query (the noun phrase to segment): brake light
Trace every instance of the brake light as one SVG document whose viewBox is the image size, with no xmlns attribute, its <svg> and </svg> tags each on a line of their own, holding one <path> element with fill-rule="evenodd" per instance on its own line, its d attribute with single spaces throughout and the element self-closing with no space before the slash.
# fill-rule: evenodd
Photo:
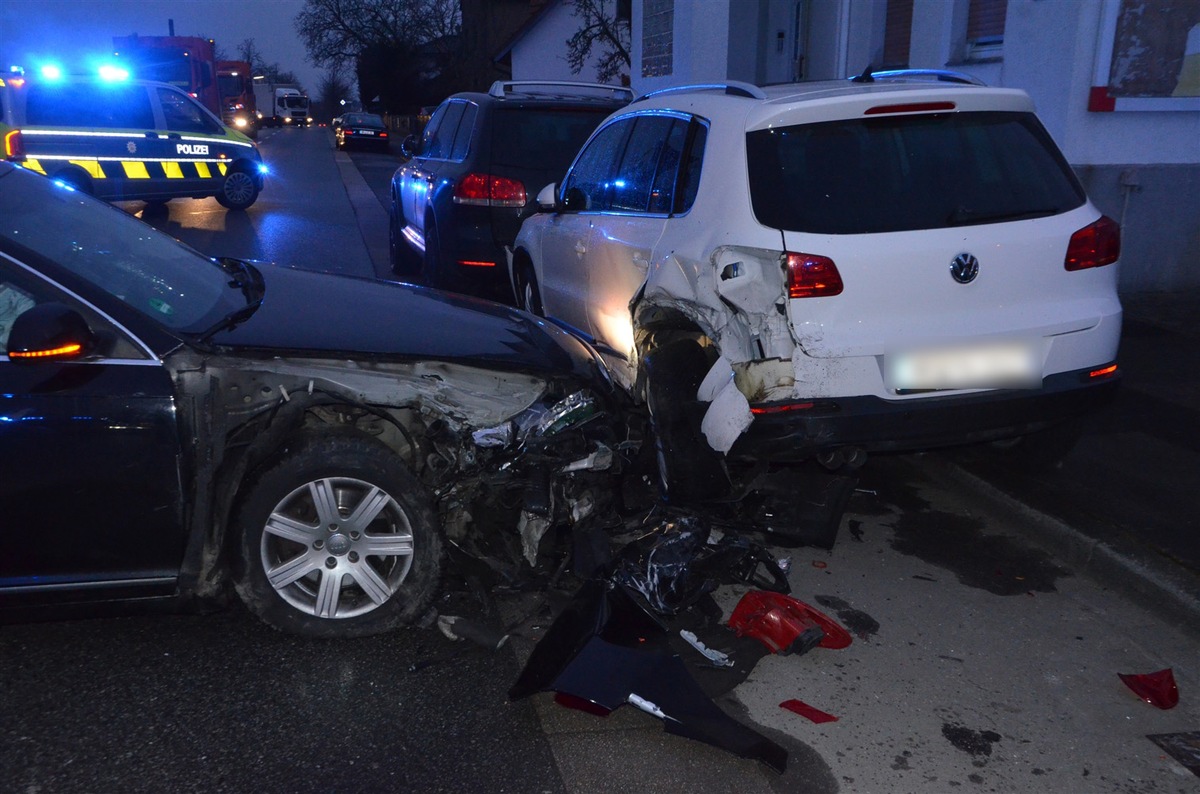
<svg viewBox="0 0 1200 794">
<path fill-rule="evenodd" d="M 843 292 L 843 283 L 834 261 L 826 257 L 810 254 L 788 252 L 786 256 L 786 273 L 788 297 L 792 299 L 835 296 Z"/>
<path fill-rule="evenodd" d="M 950 111 L 955 109 L 956 105 L 952 102 L 925 102 L 923 103 L 914 103 L 874 106 L 865 111 L 865 115 L 873 115 L 899 113 Z"/>
<path fill-rule="evenodd" d="M 523 207 L 528 199 L 524 186 L 520 181 L 486 174 L 472 173 L 465 177 L 456 184 L 453 195 L 453 202 L 461 204 L 497 207 Z"/>
<path fill-rule="evenodd" d="M 1116 262 L 1120 254 L 1120 228 L 1117 222 L 1106 216 L 1102 216 L 1099 220 L 1075 232 L 1071 237 L 1064 262 L 1064 268 L 1068 271 L 1074 271 L 1107 265 Z"/>
<path fill-rule="evenodd" d="M 25 155 L 23 144 L 23 139 L 20 130 L 12 130 L 5 135 L 4 142 L 4 151 L 5 159 L 17 161 L 23 160 Z"/>
</svg>

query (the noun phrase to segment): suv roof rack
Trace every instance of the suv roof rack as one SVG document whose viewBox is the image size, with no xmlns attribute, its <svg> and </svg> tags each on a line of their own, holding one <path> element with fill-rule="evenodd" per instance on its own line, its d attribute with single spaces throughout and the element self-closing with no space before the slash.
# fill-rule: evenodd
<svg viewBox="0 0 1200 794">
<path fill-rule="evenodd" d="M 728 81 L 716 83 L 688 84 L 668 87 L 648 92 L 637 97 L 634 102 L 640 101 L 657 95 L 686 91 L 723 89 L 727 95 L 764 100 L 768 98 L 766 94 L 756 85 L 740 81 Z"/>
<path fill-rule="evenodd" d="M 985 82 L 975 76 L 956 71 L 939 69 L 897 69 L 874 72 L 869 65 L 862 74 L 849 78 L 852 82 L 867 83 L 882 80 L 925 79 L 941 82 L 946 82 L 986 86 Z"/>
<path fill-rule="evenodd" d="M 549 91 L 518 91 L 514 89 L 533 87 L 587 89 L 600 92 L 609 92 L 615 98 L 633 99 L 633 91 L 630 87 L 598 83 L 544 80 L 540 81 L 507 81 L 497 80 L 492 84 L 487 93 L 493 97 L 502 99 L 509 93 L 554 93 Z"/>
</svg>

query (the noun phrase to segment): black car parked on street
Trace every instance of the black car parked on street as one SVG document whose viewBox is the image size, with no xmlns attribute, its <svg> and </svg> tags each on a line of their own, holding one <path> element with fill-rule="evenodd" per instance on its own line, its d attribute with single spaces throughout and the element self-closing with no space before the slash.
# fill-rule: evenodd
<svg viewBox="0 0 1200 794">
<path fill-rule="evenodd" d="M 411 136 L 402 143 L 402 153 L 409 158 L 392 176 L 389 232 L 391 265 L 398 274 L 435 287 L 511 303 L 514 297 L 508 280 L 506 247 L 512 245 L 528 207 L 542 186 L 561 179 L 585 140 L 605 117 L 633 100 L 631 90 L 620 86 L 563 82 L 497 82 L 485 93 L 465 92 L 449 96 L 433 113 L 419 140 Z"/>
</svg>

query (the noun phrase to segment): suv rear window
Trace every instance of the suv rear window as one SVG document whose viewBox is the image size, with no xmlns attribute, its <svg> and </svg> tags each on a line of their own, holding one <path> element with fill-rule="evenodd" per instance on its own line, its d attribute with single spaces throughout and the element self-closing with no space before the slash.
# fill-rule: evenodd
<svg viewBox="0 0 1200 794">
<path fill-rule="evenodd" d="M 752 206 L 757 219 L 765 225 L 789 231 L 834 234 L 862 234 L 964 226 L 1053 215 L 1081 206 L 1086 197 L 1074 174 L 1036 117 L 1027 113 L 987 112 L 846 120 L 755 131 L 746 136 Z"/>
<path fill-rule="evenodd" d="M 535 109 L 527 106 L 518 108 L 498 108 L 493 124 L 492 159 L 494 163 L 526 168 L 532 165 L 559 166 L 565 170 L 590 135 L 603 120 L 613 111 L 614 107 L 545 109 Z"/>
</svg>

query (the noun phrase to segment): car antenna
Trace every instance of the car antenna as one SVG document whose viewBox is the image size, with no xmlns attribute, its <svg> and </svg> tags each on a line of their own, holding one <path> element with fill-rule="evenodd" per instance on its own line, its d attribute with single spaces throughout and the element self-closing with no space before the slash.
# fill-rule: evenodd
<svg viewBox="0 0 1200 794">
<path fill-rule="evenodd" d="M 875 81 L 872 75 L 873 67 L 869 63 L 861 74 L 851 78 L 851 82 L 862 83 L 870 83 Z"/>
</svg>

